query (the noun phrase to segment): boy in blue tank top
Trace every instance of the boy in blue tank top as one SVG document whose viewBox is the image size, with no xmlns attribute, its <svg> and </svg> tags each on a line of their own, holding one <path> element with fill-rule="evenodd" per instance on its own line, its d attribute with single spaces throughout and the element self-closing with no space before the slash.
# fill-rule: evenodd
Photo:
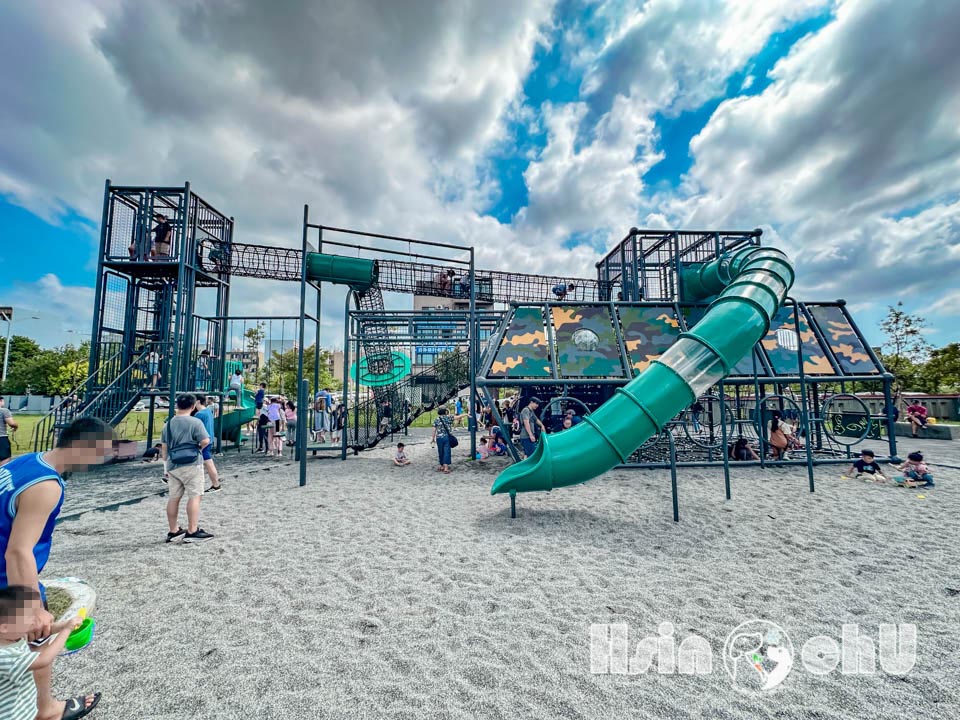
<svg viewBox="0 0 960 720">
<path fill-rule="evenodd" d="M 45 593 L 38 577 L 49 557 L 56 520 L 63 503 L 65 486 L 63 473 L 81 471 L 102 463 L 113 451 L 113 432 L 110 426 L 95 418 L 82 418 L 76 420 L 61 431 L 56 448 L 45 453 L 34 453 L 18 457 L 0 468 L 0 587 L 22 586 L 36 591 L 38 598 L 27 611 L 32 614 L 34 630 L 27 636 L 30 642 L 42 641 L 50 635 L 53 616 L 45 609 Z M 99 693 L 74 698 L 68 703 L 54 699 L 51 693 L 52 666 L 34 670 L 37 692 L 38 719 L 59 718 L 74 719 L 86 716 L 99 701 Z"/>
</svg>

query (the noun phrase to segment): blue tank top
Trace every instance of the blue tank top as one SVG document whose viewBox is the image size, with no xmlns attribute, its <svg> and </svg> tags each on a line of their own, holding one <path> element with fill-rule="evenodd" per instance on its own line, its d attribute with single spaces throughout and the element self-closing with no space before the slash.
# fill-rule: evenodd
<svg viewBox="0 0 960 720">
<path fill-rule="evenodd" d="M 16 499 L 25 490 L 43 481 L 54 480 L 60 485 L 60 498 L 48 519 L 38 541 L 33 550 L 37 565 L 38 572 L 42 571 L 49 557 L 56 520 L 61 509 L 64 497 L 64 481 L 58 472 L 43 460 L 42 453 L 32 453 L 18 457 L 0 468 L 0 587 L 6 587 L 7 581 L 5 555 L 16 512 Z"/>
</svg>

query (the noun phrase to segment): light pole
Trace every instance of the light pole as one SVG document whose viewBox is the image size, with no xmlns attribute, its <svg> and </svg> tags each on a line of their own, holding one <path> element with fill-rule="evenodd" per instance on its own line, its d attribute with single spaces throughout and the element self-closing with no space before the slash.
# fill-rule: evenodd
<svg viewBox="0 0 960 720">
<path fill-rule="evenodd" d="M 1 381 L 5 382 L 7 377 L 11 330 L 13 315 L 13 307 L 0 307 L 0 319 L 3 319 L 7 324 L 6 341 Z"/>
</svg>

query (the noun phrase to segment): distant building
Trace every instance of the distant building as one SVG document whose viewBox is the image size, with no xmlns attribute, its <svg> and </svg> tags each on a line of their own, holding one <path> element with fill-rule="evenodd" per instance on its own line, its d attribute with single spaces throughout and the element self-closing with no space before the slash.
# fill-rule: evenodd
<svg viewBox="0 0 960 720">
<path fill-rule="evenodd" d="M 340 350 L 329 351 L 327 369 L 333 378 L 342 381 L 344 369 L 344 352 Z"/>
<path fill-rule="evenodd" d="M 242 363 L 244 375 L 254 375 L 258 373 L 263 364 L 263 354 L 257 351 L 230 351 L 225 353 L 225 361 L 238 361 Z"/>
<path fill-rule="evenodd" d="M 264 339 L 263 343 L 264 349 L 264 358 L 268 361 L 274 357 L 274 353 L 281 355 L 291 350 L 295 350 L 298 346 L 297 338 L 292 337 L 290 338 L 278 338 Z"/>
</svg>

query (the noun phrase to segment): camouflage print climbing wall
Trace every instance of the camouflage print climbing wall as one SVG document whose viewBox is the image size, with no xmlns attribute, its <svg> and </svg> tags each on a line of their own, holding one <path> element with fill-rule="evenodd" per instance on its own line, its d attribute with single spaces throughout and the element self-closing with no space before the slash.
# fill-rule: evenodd
<svg viewBox="0 0 960 720">
<path fill-rule="evenodd" d="M 779 376 L 794 376 L 799 374 L 796 349 L 796 325 L 792 306 L 785 306 L 778 311 L 762 344 L 775 374 Z M 801 311 L 800 318 L 800 335 L 804 364 L 804 372 L 808 374 L 833 375 L 835 371 L 829 360 L 827 355 L 810 326 L 805 315 Z"/>
<path fill-rule="evenodd" d="M 676 340 L 680 332 L 679 324 L 673 305 L 639 307 L 635 306 L 619 305 L 618 309 L 624 340 L 630 361 L 635 374 L 644 371 L 653 360 L 658 359 Z"/>
<path fill-rule="evenodd" d="M 491 366 L 489 376 L 493 378 L 549 378 L 553 376 L 550 358 L 550 351 L 545 330 L 541 307 L 518 307 L 514 314 Z"/>
<path fill-rule="evenodd" d="M 842 371 L 849 374 L 874 374 L 879 372 L 842 308 L 835 306 L 806 306 L 828 343 Z"/>
<path fill-rule="evenodd" d="M 608 306 L 583 306 L 554 305 L 551 309 L 560 375 L 565 378 L 578 378 L 625 377 L 618 342 L 614 332 Z"/>
<path fill-rule="evenodd" d="M 754 363 L 752 354 L 747 354 L 737 362 L 730 374 L 731 377 L 753 377 L 754 373 Z M 756 367 L 756 371 L 759 376 L 767 375 L 767 371 L 759 356 L 757 358 Z M 755 355 L 756 349 L 753 350 Z"/>
</svg>

